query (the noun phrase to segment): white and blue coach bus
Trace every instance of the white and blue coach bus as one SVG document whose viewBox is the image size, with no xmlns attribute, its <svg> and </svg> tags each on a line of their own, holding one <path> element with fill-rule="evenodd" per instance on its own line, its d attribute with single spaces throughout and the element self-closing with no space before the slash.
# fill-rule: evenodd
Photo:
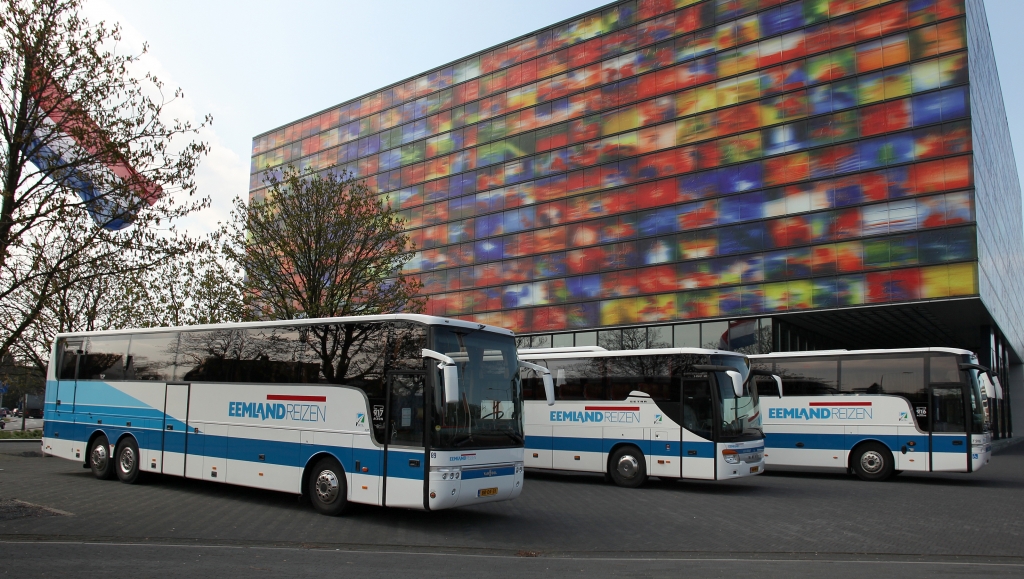
<svg viewBox="0 0 1024 579">
<path fill-rule="evenodd" d="M 789 352 L 750 356 L 754 368 L 779 375 L 782 387 L 781 396 L 777 384 L 763 381 L 757 384 L 764 413 L 763 425 L 766 436 L 766 462 L 769 469 L 802 470 L 839 469 L 854 473 L 863 480 L 882 480 L 902 471 L 935 472 L 974 472 L 990 461 L 991 441 L 981 387 L 987 382 L 986 369 L 978 365 L 976 356 L 971 351 L 947 348 L 849 350 Z"/>
<path fill-rule="evenodd" d="M 54 344 L 46 385 L 43 449 L 47 454 L 81 462 L 99 478 L 131 483 L 151 472 L 307 495 L 316 509 L 326 514 L 340 514 L 349 502 L 432 510 L 516 498 L 523 485 L 523 407 L 513 332 L 490 326 L 421 315 L 370 316 L 116 331 L 58 335 Z"/>
<path fill-rule="evenodd" d="M 528 468 L 606 473 L 617 486 L 638 487 L 650 476 L 673 480 L 681 478 L 724 480 L 756 475 L 763 471 L 763 437 L 757 392 L 750 380 L 751 370 L 747 356 L 731 352 L 686 348 L 609 351 L 595 346 L 591 348 L 520 349 L 520 359 L 549 370 L 555 386 L 555 403 L 551 408 L 544 404 L 543 376 L 528 368 L 522 368 L 526 423 L 526 464 Z"/>
</svg>

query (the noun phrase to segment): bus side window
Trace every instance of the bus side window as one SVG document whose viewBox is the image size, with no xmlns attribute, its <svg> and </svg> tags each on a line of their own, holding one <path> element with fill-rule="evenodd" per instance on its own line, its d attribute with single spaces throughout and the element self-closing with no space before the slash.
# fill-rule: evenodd
<svg viewBox="0 0 1024 579">
<path fill-rule="evenodd" d="M 78 375 L 78 380 L 124 380 L 125 371 L 124 364 L 130 341 L 130 336 L 109 337 L 91 338 L 87 341 L 86 352 L 79 364 Z"/>
<path fill-rule="evenodd" d="M 222 382 L 235 380 L 235 376 L 229 376 L 229 371 L 237 368 L 238 348 L 239 332 L 235 330 L 225 329 L 219 330 L 182 332 L 179 344 L 177 366 L 174 379 L 181 381 L 198 382 Z"/>
<path fill-rule="evenodd" d="M 548 359 L 548 367 L 555 379 L 555 392 L 556 400 L 584 400 L 588 385 L 594 392 L 593 388 L 601 386 L 603 382 L 603 365 L 597 358 L 583 358 L 579 359 Z"/>
<path fill-rule="evenodd" d="M 59 349 L 60 355 L 60 365 L 58 375 L 58 379 L 63 380 L 73 380 L 76 378 L 77 346 L 74 344 L 69 344 L 66 340 L 61 340 Z"/>
<path fill-rule="evenodd" d="M 840 394 L 838 378 L 838 362 L 834 360 L 776 360 L 775 374 L 779 375 L 782 379 L 784 396 L 831 396 Z M 762 391 L 762 387 L 768 388 L 767 380 L 763 383 L 758 381 L 759 395 Z M 777 386 L 771 385 L 773 392 L 777 397 Z"/>
<path fill-rule="evenodd" d="M 848 394 L 885 394 L 901 396 L 907 399 L 913 408 L 916 421 L 921 430 L 928 431 L 928 396 L 924 380 L 924 356 L 911 357 L 900 356 L 884 358 L 874 357 L 867 359 L 847 359 L 842 361 L 842 391 Z"/>
<path fill-rule="evenodd" d="M 930 377 L 929 379 L 931 384 L 944 383 L 961 383 L 962 379 L 958 361 L 954 356 L 950 355 L 933 354 L 930 358 Z"/>
<path fill-rule="evenodd" d="M 136 334 L 132 335 L 128 353 L 129 360 L 127 370 L 127 376 L 128 380 L 163 381 L 171 381 L 174 374 L 179 334 L 174 333 L 156 333 Z"/>
<path fill-rule="evenodd" d="M 711 394 L 711 385 L 708 378 L 685 378 L 683 382 L 681 424 L 684 428 L 706 439 L 711 439 L 714 420 L 714 415 Z"/>
<path fill-rule="evenodd" d="M 520 368 L 520 374 L 524 400 L 546 400 L 546 396 L 542 377 L 537 371 L 527 368 Z M 543 360 L 531 360 L 531 363 L 546 367 L 548 367 L 547 362 Z"/>
</svg>

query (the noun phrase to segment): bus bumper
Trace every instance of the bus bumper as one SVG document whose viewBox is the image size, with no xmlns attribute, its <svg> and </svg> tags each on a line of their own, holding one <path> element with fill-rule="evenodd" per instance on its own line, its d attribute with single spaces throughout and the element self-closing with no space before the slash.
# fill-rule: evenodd
<svg viewBox="0 0 1024 579">
<path fill-rule="evenodd" d="M 736 443 L 717 443 L 716 448 L 716 462 L 718 466 L 718 480 L 724 480 L 754 476 L 763 473 L 765 468 L 764 455 L 764 440 L 758 440 Z"/>
<path fill-rule="evenodd" d="M 428 503 L 430 510 L 436 510 L 513 499 L 519 496 L 523 487 L 524 466 L 522 462 L 466 467 L 432 467 L 429 475 L 428 494 Z"/>
</svg>

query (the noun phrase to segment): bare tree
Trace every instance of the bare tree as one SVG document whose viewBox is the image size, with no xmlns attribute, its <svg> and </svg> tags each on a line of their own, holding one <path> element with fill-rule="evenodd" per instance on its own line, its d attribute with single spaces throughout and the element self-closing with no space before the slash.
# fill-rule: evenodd
<svg viewBox="0 0 1024 579">
<path fill-rule="evenodd" d="M 0 9 L 0 173 L 2 185 L 0 204 L 0 354 L 9 352 L 49 307 L 53 312 L 60 308 L 88 308 L 109 281 L 142 272 L 194 250 L 198 242 L 176 231 L 172 221 L 208 205 L 208 200 L 195 197 L 194 173 L 208 145 L 194 141 L 198 128 L 184 121 L 164 121 L 166 105 L 182 96 L 179 88 L 168 98 L 163 93 L 164 84 L 151 74 L 138 79 L 129 69 L 139 66 L 139 55 L 117 53 L 120 29 L 101 22 L 94 24 L 79 16 L 82 0 L 3 0 Z"/>
<path fill-rule="evenodd" d="M 268 191 L 265 198 L 254 198 L 248 204 L 236 197 L 231 223 L 225 229 L 226 255 L 245 272 L 247 297 L 263 317 L 282 319 L 311 318 L 421 311 L 424 301 L 416 296 L 421 287 L 420 281 L 403 276 L 401 268 L 411 255 L 412 245 L 399 215 L 361 183 L 344 173 L 327 172 L 323 175 L 307 170 L 304 174 L 289 166 L 280 179 L 267 173 Z"/>
</svg>

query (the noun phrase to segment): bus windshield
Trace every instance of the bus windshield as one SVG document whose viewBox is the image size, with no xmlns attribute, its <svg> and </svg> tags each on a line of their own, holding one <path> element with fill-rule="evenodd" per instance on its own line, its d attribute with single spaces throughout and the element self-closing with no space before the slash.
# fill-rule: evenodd
<svg viewBox="0 0 1024 579">
<path fill-rule="evenodd" d="M 520 446 L 524 443 L 521 388 L 515 342 L 513 336 L 478 330 L 444 327 L 433 327 L 433 349 L 453 358 L 458 368 L 459 384 L 459 402 L 445 405 L 442 373 L 437 370 L 432 438 L 431 447 L 441 450 L 506 447 Z"/>
<path fill-rule="evenodd" d="M 735 368 L 740 374 L 744 383 L 742 396 L 736 396 L 731 378 L 724 372 L 715 372 L 718 384 L 718 393 L 721 411 L 720 430 L 721 440 L 745 440 L 751 437 L 762 437 L 761 416 L 756 388 L 750 380 L 750 369 L 749 360 L 742 356 L 720 355 L 711 355 L 711 364 Z"/>
</svg>

